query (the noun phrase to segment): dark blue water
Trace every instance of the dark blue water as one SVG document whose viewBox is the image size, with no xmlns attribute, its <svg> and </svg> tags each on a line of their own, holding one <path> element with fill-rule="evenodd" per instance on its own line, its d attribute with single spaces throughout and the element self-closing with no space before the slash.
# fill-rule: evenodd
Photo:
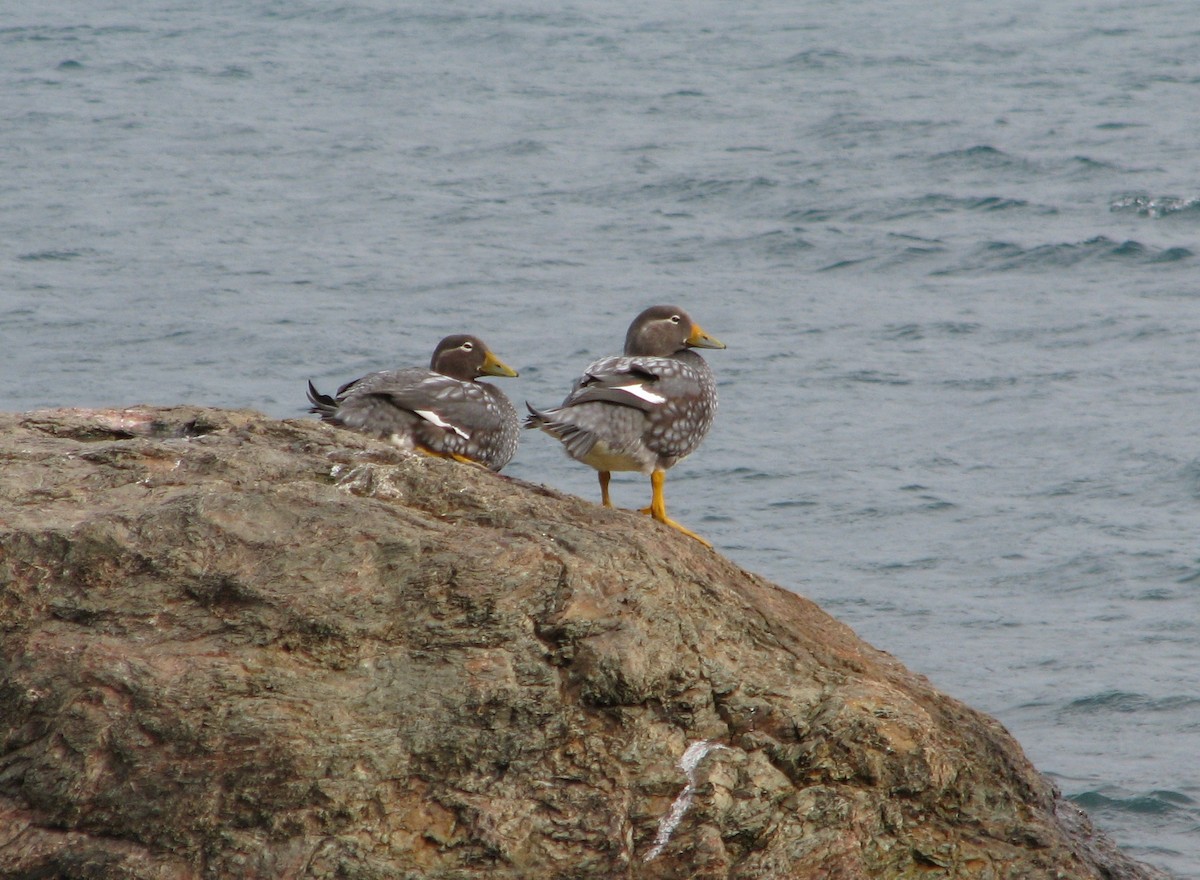
<svg viewBox="0 0 1200 880">
<path fill-rule="evenodd" d="M 1043 769 L 1134 856 L 1186 876 L 1200 876 L 1200 212 L 1200 17 L 1192 1 L 919 2 L 563 3 L 205 3 L 9 0 L 0 9 L 0 408 L 194 402 L 300 416 L 308 377 L 327 387 L 374 369 L 424 362 L 442 334 L 475 331 L 523 374 L 504 385 L 517 402 L 556 403 L 589 358 L 618 351 L 629 318 L 647 304 L 677 301 L 730 347 L 712 354 L 723 404 L 708 442 L 667 480 L 670 511 L 738 562 L 808 596 L 948 691 L 1002 719 Z M 530 434 L 508 473 L 597 498 L 594 473 L 567 460 L 548 438 Z M 646 481 L 628 476 L 614 484 L 618 504 L 644 505 Z"/>
</svg>

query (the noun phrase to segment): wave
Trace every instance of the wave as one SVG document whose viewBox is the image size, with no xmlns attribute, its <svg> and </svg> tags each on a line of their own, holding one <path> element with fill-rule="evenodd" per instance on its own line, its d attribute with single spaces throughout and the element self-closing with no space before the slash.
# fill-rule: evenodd
<svg viewBox="0 0 1200 880">
<path fill-rule="evenodd" d="M 1031 203 L 1023 199 L 1017 199 L 995 196 L 976 197 L 978 198 L 954 199 L 947 197 L 942 197 L 953 203 L 957 203 L 967 210 L 973 210 L 991 212 L 1031 207 Z M 1039 206 L 1034 206 L 1039 213 L 1051 214 L 1057 213 L 1057 209 Z"/>
<path fill-rule="evenodd" d="M 843 67 L 854 63 L 855 59 L 847 53 L 839 50 L 831 49 L 808 49 L 795 54 L 783 60 L 780 66 L 787 68 L 794 68 L 808 70 L 821 70 L 833 67 Z"/>
<path fill-rule="evenodd" d="M 1026 159 L 1008 153 L 990 145 L 976 145 L 971 147 L 941 152 L 930 157 L 930 161 L 936 164 L 990 170 L 1012 170 L 1031 171 L 1036 169 L 1036 164 Z"/>
<path fill-rule="evenodd" d="M 1140 794 L 1133 794 L 1124 796 L 1106 793 L 1102 790 L 1092 790 L 1069 796 L 1070 800 L 1090 812 L 1114 811 L 1119 812 L 1156 815 L 1165 815 L 1193 807 L 1196 802 L 1185 794 L 1171 790 L 1154 790 Z"/>
<path fill-rule="evenodd" d="M 699 201 L 729 196 L 744 197 L 760 197 L 763 191 L 774 189 L 778 184 L 772 178 L 761 176 L 746 178 L 706 178 L 684 175 L 678 175 L 663 180 L 638 186 L 634 192 L 639 196 L 656 200 L 669 199 L 679 202 Z"/>
<path fill-rule="evenodd" d="M 1187 696 L 1174 696 L 1155 698 L 1144 694 L 1115 690 L 1108 690 L 1072 700 L 1060 711 L 1071 714 L 1091 714 L 1169 712 L 1184 708 L 1189 708 L 1200 704 L 1200 699 Z"/>
<path fill-rule="evenodd" d="M 1025 212 L 1035 216 L 1045 216 L 1058 214 L 1057 208 L 999 195 L 955 196 L 942 193 L 928 193 L 923 195 L 883 201 L 873 201 L 857 206 L 848 206 L 842 210 L 848 220 L 859 222 L 889 222 L 965 212 L 988 213 L 1015 212 Z M 826 213 L 813 219 L 828 219 L 830 209 L 821 208 Z"/>
<path fill-rule="evenodd" d="M 944 380 L 940 383 L 942 387 L 956 391 L 977 392 L 987 392 L 1002 388 L 1007 388 L 1017 385 L 1021 380 L 1015 376 L 987 376 L 989 377 L 966 378 L 960 378 Z"/>
<path fill-rule="evenodd" d="M 32 252 L 19 255 L 17 259 L 26 262 L 59 261 L 70 261 L 81 257 L 85 255 L 82 251 L 68 250 L 47 250 L 45 251 Z"/>
<path fill-rule="evenodd" d="M 1130 213 L 1154 219 L 1177 217 L 1192 219 L 1200 218 L 1200 197 L 1182 198 L 1171 196 L 1154 197 L 1143 194 L 1123 196 L 1110 205 L 1110 211 L 1117 213 Z"/>
<path fill-rule="evenodd" d="M 909 341 L 920 340 L 930 337 L 954 337 L 973 334 L 980 330 L 981 325 L 974 322 L 939 321 L 926 324 L 912 323 L 885 325 L 879 335 L 882 339 L 897 341 Z"/>
<path fill-rule="evenodd" d="M 148 33 L 145 29 L 135 25 L 109 25 L 103 26 L 81 25 L 32 25 L 0 28 L 0 42 L 18 42 L 22 41 L 45 42 L 65 41 L 73 42 L 95 36 L 138 34 Z"/>
<path fill-rule="evenodd" d="M 1035 270 L 1054 268 L 1066 268 L 1086 263 L 1111 261 L 1140 265 L 1149 265 L 1171 263 L 1187 260 L 1196 255 L 1186 247 L 1155 248 L 1134 240 L 1119 242 L 1104 236 L 1098 236 L 1081 242 L 1050 244 L 1027 247 L 1004 241 L 983 242 L 960 266 L 938 270 L 930 274 L 940 276 L 980 272 Z"/>
<path fill-rule="evenodd" d="M 897 373 L 883 372 L 874 370 L 864 369 L 841 374 L 838 378 L 843 381 L 868 384 L 902 386 L 911 384 L 911 380 L 904 378 Z"/>
<path fill-rule="evenodd" d="M 1121 172 L 1126 170 L 1122 166 L 1081 154 L 1053 159 L 1033 159 L 1013 154 L 989 145 L 983 144 L 934 154 L 928 159 L 929 163 L 942 169 L 958 170 L 972 172 L 1006 173 L 1016 175 L 1018 179 L 1027 182 L 1032 178 L 1059 177 L 1067 179 L 1088 179 L 1100 172 Z"/>
</svg>

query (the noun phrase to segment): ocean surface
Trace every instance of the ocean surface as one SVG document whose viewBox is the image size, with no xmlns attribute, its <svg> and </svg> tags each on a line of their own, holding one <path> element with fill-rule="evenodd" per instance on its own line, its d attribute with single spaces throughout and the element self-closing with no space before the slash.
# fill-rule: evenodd
<svg viewBox="0 0 1200 880">
<path fill-rule="evenodd" d="M 720 380 L 721 408 L 709 439 L 667 479 L 670 512 L 740 564 L 805 595 L 953 695 L 1001 719 L 1040 767 L 1132 856 L 1185 877 L 1200 877 L 1200 22 L 1194 0 L 962 0 L 660 2 L 212 0 L 5 0 L 0 14 L 0 410 L 193 403 L 304 417 L 306 379 L 326 389 L 371 370 L 424 363 L 443 334 L 478 332 L 522 377 L 498 381 L 517 403 L 555 404 L 590 358 L 619 351 L 629 319 L 650 303 L 677 302 L 730 347 L 706 354 Z M 529 433 L 508 473 L 597 500 L 596 478 L 544 435 Z M 613 480 L 618 505 L 645 505 L 649 481 L 631 474 Z"/>
</svg>

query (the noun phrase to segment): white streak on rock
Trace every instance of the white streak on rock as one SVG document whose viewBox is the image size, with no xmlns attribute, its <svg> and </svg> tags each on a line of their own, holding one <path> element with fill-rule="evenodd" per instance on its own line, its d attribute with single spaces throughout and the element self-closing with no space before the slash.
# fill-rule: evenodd
<svg viewBox="0 0 1200 880">
<path fill-rule="evenodd" d="M 704 740 L 694 742 L 686 749 L 679 761 L 678 765 L 685 775 L 687 783 L 672 805 L 668 814 L 661 819 L 654 844 L 644 857 L 644 861 L 648 862 L 659 856 L 692 803 L 696 784 L 696 769 L 703 758 L 712 751 L 729 749 L 725 746 Z"/>
</svg>

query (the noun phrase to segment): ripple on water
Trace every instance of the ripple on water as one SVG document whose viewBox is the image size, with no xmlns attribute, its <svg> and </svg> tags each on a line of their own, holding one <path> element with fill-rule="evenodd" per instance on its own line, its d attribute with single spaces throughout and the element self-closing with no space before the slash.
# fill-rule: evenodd
<svg viewBox="0 0 1200 880">
<path fill-rule="evenodd" d="M 992 170 L 992 171 L 1009 169 L 1028 170 L 1034 168 L 1033 163 L 989 145 L 977 145 L 972 147 L 942 152 L 931 157 L 933 163 L 953 166 Z"/>
<path fill-rule="evenodd" d="M 969 335 L 977 332 L 980 328 L 979 323 L 965 322 L 940 321 L 926 324 L 910 323 L 885 325 L 879 333 L 880 339 L 895 341 L 914 341 L 928 338 L 951 337 Z"/>
<path fill-rule="evenodd" d="M 1083 264 L 1112 261 L 1137 265 L 1148 265 L 1179 262 L 1193 257 L 1194 253 L 1185 247 L 1156 248 L 1134 240 L 1119 241 L 1103 236 L 1097 236 L 1080 242 L 1066 242 L 1024 247 L 1011 242 L 999 241 L 986 242 L 978 246 L 957 266 L 936 270 L 930 274 L 937 276 L 948 276 L 986 272 L 996 272 L 1064 269 Z"/>
<path fill-rule="evenodd" d="M 1155 790 L 1143 793 L 1124 795 L 1116 793 L 1110 788 L 1086 791 L 1070 796 L 1071 800 L 1089 812 L 1100 813 L 1111 811 L 1155 815 L 1168 815 L 1193 806 L 1196 802 L 1185 794 L 1171 790 Z"/>
<path fill-rule="evenodd" d="M 84 256 L 83 251 L 67 250 L 46 250 L 40 251 L 25 253 L 18 256 L 18 260 L 25 262 L 64 261 L 69 261 Z"/>
<path fill-rule="evenodd" d="M 912 199 L 906 202 L 911 205 L 913 214 L 951 214 L 963 211 L 985 213 L 1016 212 L 1027 212 L 1034 215 L 1051 215 L 1059 213 L 1055 206 L 1030 201 L 1026 199 L 995 195 L 958 196 L 942 193 L 929 193 Z"/>
<path fill-rule="evenodd" d="M 1105 714 L 1114 712 L 1123 713 L 1170 712 L 1200 704 L 1200 698 L 1179 695 L 1160 698 L 1155 698 L 1144 694 L 1115 690 L 1108 690 L 1072 700 L 1060 711 L 1065 714 Z"/>
<path fill-rule="evenodd" d="M 1122 196 L 1110 205 L 1110 210 L 1115 213 L 1130 213 L 1154 219 L 1170 218 L 1189 219 L 1200 219 L 1200 197 L 1183 198 L 1171 196 L 1151 196 L 1144 194 Z"/>
<path fill-rule="evenodd" d="M 843 381 L 858 383 L 884 385 L 905 386 L 911 384 L 911 380 L 903 378 L 899 374 L 889 373 L 873 370 L 855 370 L 838 377 Z"/>
</svg>

